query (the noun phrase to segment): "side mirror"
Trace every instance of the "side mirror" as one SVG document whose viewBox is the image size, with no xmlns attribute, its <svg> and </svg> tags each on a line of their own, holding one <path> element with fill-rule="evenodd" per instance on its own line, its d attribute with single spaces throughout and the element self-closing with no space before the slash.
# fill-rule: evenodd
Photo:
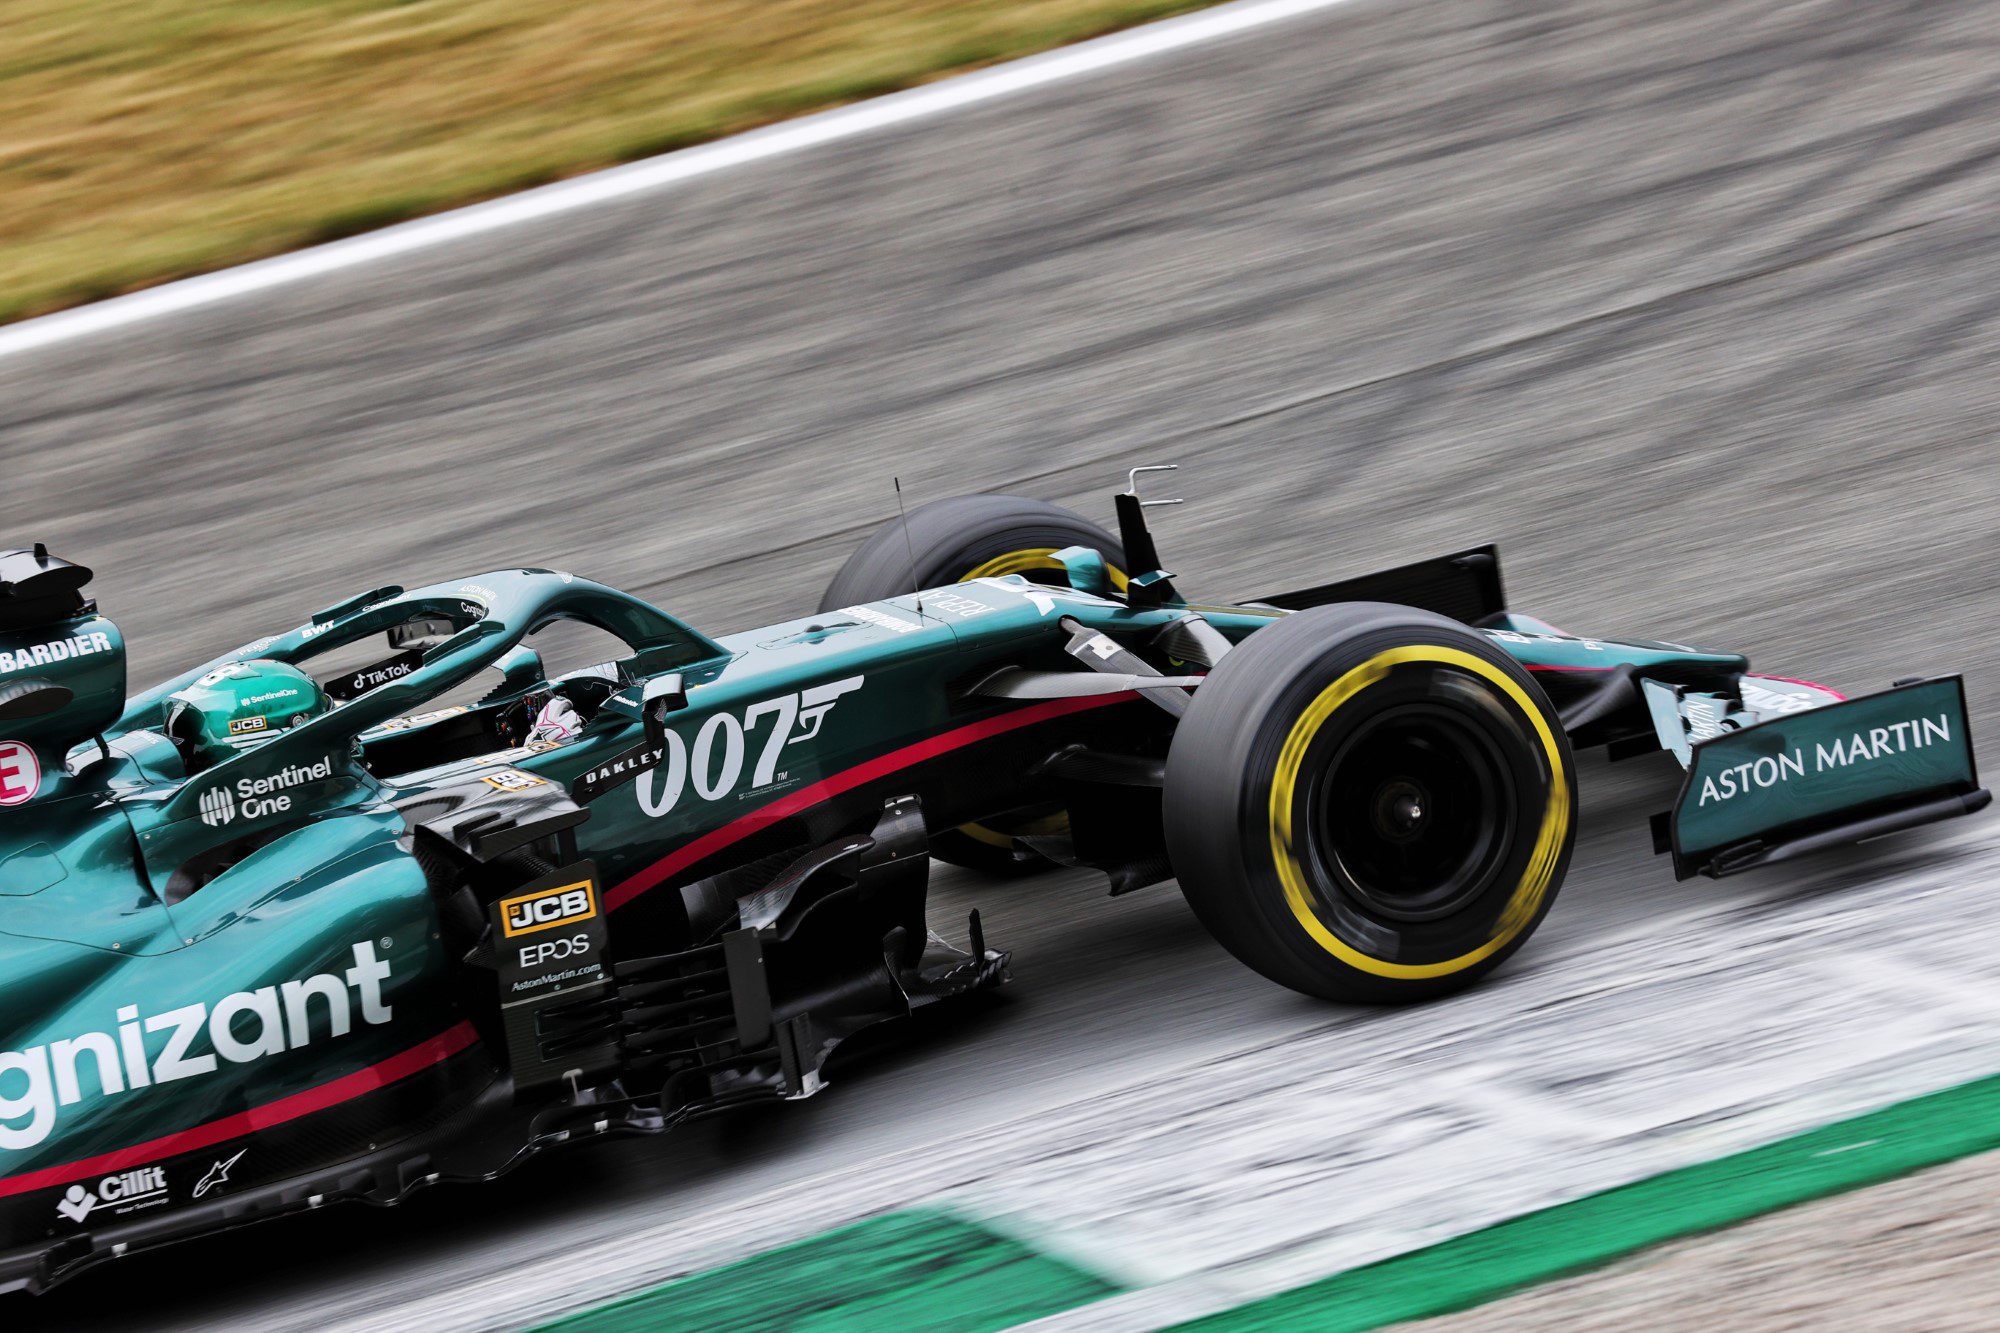
<svg viewBox="0 0 2000 1333">
<path fill-rule="evenodd" d="M 387 631 L 388 644 L 396 650 L 416 649 L 427 650 L 447 641 L 457 632 L 453 622 L 441 617 L 418 617 L 389 627 Z"/>
<path fill-rule="evenodd" d="M 687 697 L 682 678 L 677 672 L 649 679 L 645 684 L 641 706 L 647 748 L 649 752 L 656 752 L 665 748 L 666 716 L 687 706 Z"/>
<path fill-rule="evenodd" d="M 1107 565 L 1101 553 L 1095 549 L 1081 546 L 1071 546 L 1055 552 L 1053 558 L 1063 566 L 1070 586 L 1077 591 L 1100 597 L 1108 597 L 1113 589 Z"/>
</svg>

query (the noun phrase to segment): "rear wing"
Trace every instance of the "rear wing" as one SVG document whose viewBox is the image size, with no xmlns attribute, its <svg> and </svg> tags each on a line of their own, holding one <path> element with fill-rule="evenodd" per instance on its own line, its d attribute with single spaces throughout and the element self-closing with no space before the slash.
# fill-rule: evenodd
<svg viewBox="0 0 2000 1333">
<path fill-rule="evenodd" d="M 1694 742 L 1675 809 L 1654 819 L 1655 851 L 1672 852 L 1677 879 L 1700 874 L 1717 877 L 1977 810 L 1990 803 L 1991 793 L 1979 787 L 1960 676 L 1908 682 L 1883 692 L 1767 720 Z"/>
</svg>

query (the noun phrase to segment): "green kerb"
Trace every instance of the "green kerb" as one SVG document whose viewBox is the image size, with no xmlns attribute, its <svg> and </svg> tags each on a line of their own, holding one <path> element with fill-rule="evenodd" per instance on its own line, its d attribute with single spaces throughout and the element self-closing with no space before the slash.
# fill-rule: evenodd
<svg viewBox="0 0 2000 1333">
<path fill-rule="evenodd" d="M 1272 1329 L 1357 1330 L 1469 1308 L 1520 1288 L 1584 1270 L 1660 1242 L 1733 1224 L 1766 1212 L 2000 1147 L 2000 1077 L 1992 1077 L 1906 1102 L 1740 1154 L 1662 1174 L 1325 1279 L 1179 1327 L 1214 1333 Z"/>
<path fill-rule="evenodd" d="M 935 1328 L 973 1333 L 1006 1328 L 1118 1293 L 1116 1285 L 960 1218 L 926 1210 L 910 1210 L 874 1218 L 548 1323 L 539 1333 L 638 1333 L 642 1330 L 867 1330 Z"/>
</svg>

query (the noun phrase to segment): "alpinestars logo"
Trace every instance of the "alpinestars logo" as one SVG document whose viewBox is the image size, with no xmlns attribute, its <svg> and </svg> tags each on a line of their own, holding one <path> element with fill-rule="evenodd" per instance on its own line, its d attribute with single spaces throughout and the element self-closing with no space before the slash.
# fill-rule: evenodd
<svg viewBox="0 0 2000 1333">
<path fill-rule="evenodd" d="M 192 1193 L 192 1198 L 199 1199 L 205 1196 L 213 1190 L 229 1183 L 230 1170 L 249 1152 L 247 1148 L 228 1158 L 216 1160 L 195 1187 Z"/>
</svg>

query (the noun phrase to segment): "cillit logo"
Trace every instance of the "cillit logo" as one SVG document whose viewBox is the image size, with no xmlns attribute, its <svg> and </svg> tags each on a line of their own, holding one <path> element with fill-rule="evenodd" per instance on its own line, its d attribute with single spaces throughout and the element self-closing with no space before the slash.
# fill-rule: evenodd
<svg viewBox="0 0 2000 1333">
<path fill-rule="evenodd" d="M 566 925 L 595 917 L 597 910 L 592 882 L 586 881 L 550 888 L 501 902 L 504 933 L 507 938 Z"/>
<path fill-rule="evenodd" d="M 199 801 L 200 814 L 204 823 L 211 826 L 219 826 L 233 821 L 237 813 L 236 801 L 226 788 L 217 787 L 203 793 Z"/>
<path fill-rule="evenodd" d="M 165 1202 L 168 1190 L 164 1167 L 148 1167 L 116 1174 L 100 1180 L 93 1191 L 80 1184 L 72 1184 L 57 1205 L 58 1214 L 79 1225 L 101 1206 L 120 1213 L 144 1206 Z"/>
<path fill-rule="evenodd" d="M 39 789 L 41 778 L 39 761 L 33 749 L 23 743 L 12 741 L 0 741 L 0 807 L 22 804 L 33 798 Z"/>
</svg>

